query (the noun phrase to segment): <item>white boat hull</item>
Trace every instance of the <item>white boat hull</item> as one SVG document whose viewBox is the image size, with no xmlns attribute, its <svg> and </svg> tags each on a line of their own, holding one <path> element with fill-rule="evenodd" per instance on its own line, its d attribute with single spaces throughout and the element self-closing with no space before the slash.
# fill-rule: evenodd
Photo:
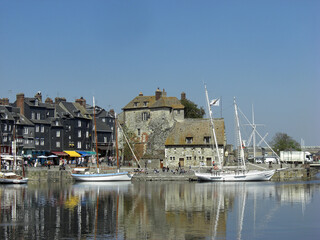
<svg viewBox="0 0 320 240">
<path fill-rule="evenodd" d="M 265 170 L 267 171 L 251 170 L 253 171 L 243 172 L 223 172 L 203 173 L 198 173 L 196 172 L 195 174 L 201 182 L 202 181 L 210 181 L 229 182 L 234 182 L 243 181 L 241 182 L 248 181 L 268 181 L 271 179 L 275 172 L 275 170 Z"/>
<path fill-rule="evenodd" d="M 0 178 L 0 184 L 26 184 L 28 182 L 28 178 L 16 179 L 8 179 Z"/>
<path fill-rule="evenodd" d="M 116 181 L 130 181 L 133 175 L 127 172 L 119 172 L 121 173 L 117 173 L 99 174 L 71 174 L 72 177 L 77 181 L 97 182 Z"/>
</svg>

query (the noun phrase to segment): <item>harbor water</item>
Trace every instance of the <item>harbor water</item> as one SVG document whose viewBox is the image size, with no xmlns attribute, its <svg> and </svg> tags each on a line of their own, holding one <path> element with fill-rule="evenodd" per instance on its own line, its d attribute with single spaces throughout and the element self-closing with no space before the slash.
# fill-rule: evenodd
<svg viewBox="0 0 320 240">
<path fill-rule="evenodd" d="M 0 239 L 274 239 L 305 239 L 320 239 L 320 178 L 308 181 L 282 182 L 213 183 L 186 182 L 180 181 L 164 182 L 144 181 L 115 183 L 65 183 L 61 182 L 49 183 L 30 182 L 26 185 L 0 185 Z"/>
</svg>

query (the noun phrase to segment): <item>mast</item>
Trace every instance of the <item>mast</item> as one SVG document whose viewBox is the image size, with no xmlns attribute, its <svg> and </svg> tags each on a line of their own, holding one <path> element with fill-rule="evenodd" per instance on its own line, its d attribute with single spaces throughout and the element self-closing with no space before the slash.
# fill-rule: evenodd
<svg viewBox="0 0 320 240">
<path fill-rule="evenodd" d="M 116 153 L 117 163 L 117 167 L 118 171 L 120 169 L 119 164 L 119 158 L 118 143 L 118 132 L 117 127 L 118 127 L 116 114 L 115 112 L 115 136 L 116 140 L 115 138 L 116 148 Z"/>
<path fill-rule="evenodd" d="M 222 164 L 219 151 L 218 146 L 216 135 L 215 131 L 213 118 L 212 115 L 212 111 L 211 111 L 209 99 L 207 89 L 205 84 L 205 91 L 207 103 L 207 107 L 209 112 L 210 121 L 212 126 L 212 133 L 214 138 L 216 150 L 217 152 L 219 164 L 219 169 L 223 168 L 222 167 Z"/>
<path fill-rule="evenodd" d="M 94 117 L 94 125 L 95 129 L 94 127 L 95 131 L 95 142 L 96 154 L 96 158 L 98 173 L 99 171 L 99 162 L 98 149 L 97 134 L 96 119 L 95 104 L 95 100 L 93 96 L 93 101 Z"/>
<path fill-rule="evenodd" d="M 239 120 L 237 107 L 235 97 L 234 100 L 234 105 L 235 113 L 236 123 L 236 127 L 240 148 L 240 156 L 244 170 L 246 170 L 246 168 L 244 156 L 244 150 L 243 150 L 241 134 L 240 129 L 240 125 Z"/>
<path fill-rule="evenodd" d="M 254 157 L 253 161 L 255 164 L 256 160 L 256 137 L 255 133 L 256 131 L 256 127 L 254 119 L 254 112 L 253 103 L 252 106 L 252 117 L 253 133 L 253 159 Z"/>
</svg>

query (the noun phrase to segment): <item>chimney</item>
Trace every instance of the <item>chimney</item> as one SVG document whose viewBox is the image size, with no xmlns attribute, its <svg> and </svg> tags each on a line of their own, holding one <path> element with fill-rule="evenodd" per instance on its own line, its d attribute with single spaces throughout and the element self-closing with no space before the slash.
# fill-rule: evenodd
<svg viewBox="0 0 320 240">
<path fill-rule="evenodd" d="M 155 99 L 156 101 L 160 99 L 162 94 L 161 90 L 158 88 L 155 93 Z"/>
<path fill-rule="evenodd" d="M 143 93 L 141 92 L 140 91 L 139 96 L 143 96 Z"/>
<path fill-rule="evenodd" d="M 115 112 L 114 109 L 110 109 L 110 112 L 109 110 L 110 115 L 115 116 Z"/>
<path fill-rule="evenodd" d="M 0 100 L 0 105 L 8 106 L 9 104 L 9 99 L 7 98 L 3 98 L 1 99 Z"/>
<path fill-rule="evenodd" d="M 183 92 L 181 94 L 181 100 L 186 100 L 186 94 L 187 93 Z"/>
<path fill-rule="evenodd" d="M 163 89 L 163 91 L 162 96 L 165 97 L 167 96 L 167 92 L 166 94 L 165 89 Z"/>
<path fill-rule="evenodd" d="M 19 109 L 20 107 L 20 114 L 24 115 L 24 94 L 22 93 L 20 93 L 16 95 L 16 105 Z"/>
<path fill-rule="evenodd" d="M 81 106 L 86 107 L 86 101 L 82 96 L 80 99 L 76 99 L 75 102 L 80 104 Z"/>
<path fill-rule="evenodd" d="M 48 97 L 45 101 L 46 104 L 53 104 L 53 100 L 52 99 Z"/>
<path fill-rule="evenodd" d="M 42 103 L 42 96 L 41 91 L 38 91 L 36 95 L 33 97 L 37 98 L 40 103 Z"/>
<path fill-rule="evenodd" d="M 55 100 L 55 104 L 59 104 L 61 102 L 66 102 L 66 98 L 62 97 L 56 97 Z"/>
</svg>

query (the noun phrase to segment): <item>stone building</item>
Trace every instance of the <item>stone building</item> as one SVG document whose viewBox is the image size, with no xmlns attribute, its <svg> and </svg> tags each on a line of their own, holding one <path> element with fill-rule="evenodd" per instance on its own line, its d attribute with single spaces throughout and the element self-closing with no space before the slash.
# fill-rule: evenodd
<svg viewBox="0 0 320 240">
<path fill-rule="evenodd" d="M 211 124 L 209 119 L 186 119 L 182 122 L 176 122 L 169 134 L 165 142 L 165 158 L 164 165 L 170 168 L 176 168 L 180 165 L 181 167 L 198 166 L 200 164 L 203 166 L 213 166 L 213 164 L 218 164 L 218 157 L 215 146 L 214 137 L 213 137 Z M 223 160 L 226 143 L 224 119 L 220 118 L 218 119 L 214 119 L 215 130 L 221 162 Z"/>
<path fill-rule="evenodd" d="M 159 167 L 159 161 L 162 162 L 165 156 L 165 152 L 164 143 L 175 122 L 180 122 L 184 120 L 184 107 L 176 97 L 168 97 L 166 91 L 157 89 L 154 96 L 145 96 L 141 93 L 126 105 L 123 109 L 122 120 L 127 132 L 134 136 L 134 147 L 137 157 L 141 163 L 147 162 L 148 166 L 154 166 Z"/>
</svg>

